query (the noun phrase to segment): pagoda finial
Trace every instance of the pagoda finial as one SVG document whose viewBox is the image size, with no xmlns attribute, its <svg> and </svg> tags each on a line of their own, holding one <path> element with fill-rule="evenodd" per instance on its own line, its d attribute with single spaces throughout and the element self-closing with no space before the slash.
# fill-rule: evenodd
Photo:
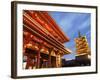
<svg viewBox="0 0 100 80">
<path fill-rule="evenodd" d="M 79 30 L 78 35 L 80 38 L 81 36 L 81 34 Z"/>
</svg>

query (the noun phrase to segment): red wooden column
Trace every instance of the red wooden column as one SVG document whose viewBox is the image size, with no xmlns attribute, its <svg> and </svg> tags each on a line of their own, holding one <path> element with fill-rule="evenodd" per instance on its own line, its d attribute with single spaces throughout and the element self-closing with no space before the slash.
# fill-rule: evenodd
<svg viewBox="0 0 100 80">
<path fill-rule="evenodd" d="M 57 60 L 58 51 L 56 51 L 56 67 L 58 67 L 58 58 Z"/>
<path fill-rule="evenodd" d="M 48 67 L 51 67 L 51 53 L 49 53 L 48 63 Z"/>
<path fill-rule="evenodd" d="M 37 52 L 37 68 L 40 68 L 40 51 L 42 47 L 42 44 L 39 44 L 39 50 Z"/>
<path fill-rule="evenodd" d="M 37 55 L 37 68 L 40 68 L 40 50 L 38 50 Z"/>
<path fill-rule="evenodd" d="M 51 60 L 51 55 L 53 48 L 50 48 L 49 51 L 48 63 L 48 66 L 49 68 L 52 67 Z"/>
<path fill-rule="evenodd" d="M 57 51 L 56 54 L 56 67 L 61 67 L 61 58 L 60 51 Z"/>
</svg>

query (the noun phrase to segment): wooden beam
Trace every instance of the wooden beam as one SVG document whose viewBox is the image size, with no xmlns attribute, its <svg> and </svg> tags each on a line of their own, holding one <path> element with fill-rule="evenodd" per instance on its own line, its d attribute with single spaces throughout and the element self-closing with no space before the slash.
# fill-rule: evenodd
<svg viewBox="0 0 100 80">
<path fill-rule="evenodd" d="M 50 40 L 52 40 L 54 44 L 55 43 L 57 45 L 61 47 L 64 48 L 64 46 L 62 45 L 62 43 L 59 42 L 48 33 L 48 31 L 47 32 L 45 28 L 42 28 L 42 26 L 29 16 L 28 16 L 28 14 L 24 15 L 26 17 L 28 18 L 25 21 L 27 21 L 29 25 L 29 23 L 31 24 L 31 26 L 33 26 L 33 28 L 38 29 L 38 31 L 41 31 L 42 34 L 45 35 L 45 37 L 49 38 Z M 32 22 L 30 23 L 30 19 Z M 35 26 L 37 26 L 36 28 Z M 33 25 L 34 22 L 34 25 Z M 34 25 L 36 25 L 34 26 Z M 28 19 L 28 20 L 27 20 Z M 45 34 L 44 33 L 45 33 Z"/>
<path fill-rule="evenodd" d="M 50 22 L 52 23 L 54 26 L 51 26 L 55 28 L 56 27 L 56 29 L 59 31 L 64 39 L 66 39 L 66 41 L 69 41 L 69 38 L 66 36 L 65 35 L 64 32 L 60 29 L 60 27 L 59 28 L 55 21 L 52 19 L 52 17 L 48 16 L 48 13 L 47 12 L 43 12 L 46 18 L 48 18 Z M 54 26 L 56 26 L 54 27 Z"/>
<path fill-rule="evenodd" d="M 37 32 L 30 27 L 28 27 L 28 26 L 24 24 L 23 27 L 24 25 L 24 29 L 26 29 L 32 32 L 34 36 L 35 35 L 39 37 L 50 44 L 51 45 L 55 47 L 65 53 L 70 53 L 68 51 L 63 49 L 51 42 L 46 38 L 42 35 Z"/>
</svg>

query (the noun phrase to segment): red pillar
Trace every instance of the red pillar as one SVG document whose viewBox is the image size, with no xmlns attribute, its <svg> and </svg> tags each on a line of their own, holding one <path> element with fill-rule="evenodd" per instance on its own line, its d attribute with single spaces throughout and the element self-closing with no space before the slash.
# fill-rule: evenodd
<svg viewBox="0 0 100 80">
<path fill-rule="evenodd" d="M 49 52 L 48 64 L 48 67 L 52 67 L 51 60 L 51 53 L 53 49 L 50 49 Z"/>
<path fill-rule="evenodd" d="M 40 51 L 42 47 L 42 46 L 43 45 L 39 44 L 39 49 L 37 53 L 37 68 L 40 68 Z"/>
<path fill-rule="evenodd" d="M 51 67 L 51 53 L 49 53 L 48 64 L 49 67 Z"/>
<path fill-rule="evenodd" d="M 40 49 L 37 53 L 37 68 L 40 68 Z"/>
</svg>

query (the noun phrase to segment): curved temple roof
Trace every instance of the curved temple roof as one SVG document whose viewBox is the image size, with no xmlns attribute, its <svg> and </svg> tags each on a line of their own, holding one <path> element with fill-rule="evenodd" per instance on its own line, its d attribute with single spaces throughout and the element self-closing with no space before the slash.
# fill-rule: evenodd
<svg viewBox="0 0 100 80">
<path fill-rule="evenodd" d="M 43 37 L 45 37 L 43 39 L 48 43 L 51 45 L 52 45 L 58 49 L 59 49 L 65 54 L 66 53 L 70 53 L 70 51 L 65 48 L 63 44 L 64 42 L 68 42 L 69 40 L 69 39 L 63 32 L 56 23 L 50 16 L 48 13 L 49 12 L 39 11 L 25 10 L 24 10 L 23 14 L 23 18 L 24 28 L 25 26 L 28 30 L 29 27 L 31 31 L 35 31 L 36 32 Z"/>
</svg>

